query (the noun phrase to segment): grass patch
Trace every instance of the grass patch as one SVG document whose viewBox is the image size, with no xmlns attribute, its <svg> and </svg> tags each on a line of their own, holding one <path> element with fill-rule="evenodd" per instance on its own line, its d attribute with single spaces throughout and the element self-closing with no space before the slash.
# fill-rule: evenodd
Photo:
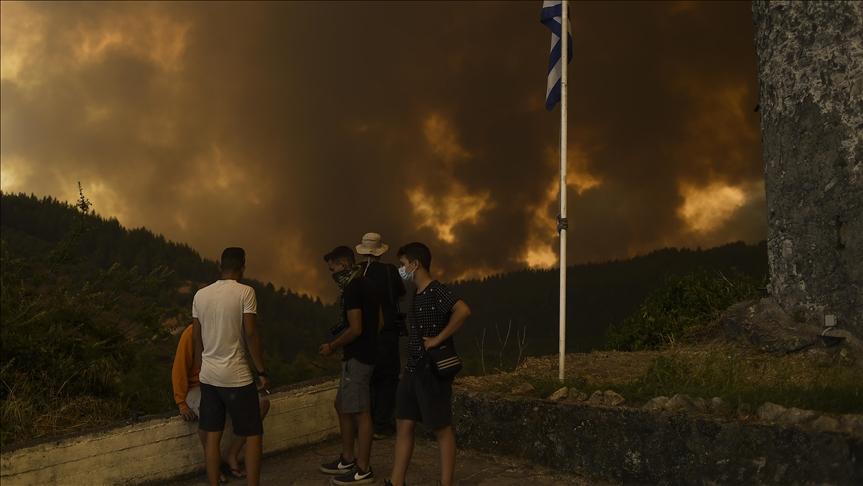
<svg viewBox="0 0 863 486">
<path fill-rule="evenodd" d="M 661 354 L 656 352 L 611 352 L 572 356 L 568 361 L 584 363 L 583 372 L 572 372 L 562 385 L 556 378 L 556 371 L 538 364 L 533 369 L 529 366 L 513 374 L 488 376 L 477 382 L 484 390 L 497 393 L 509 393 L 517 384 L 527 381 L 536 389 L 527 395 L 544 399 L 562 386 L 589 394 L 599 390 L 613 390 L 624 396 L 629 406 L 639 406 L 653 397 L 680 394 L 704 398 L 720 397 L 733 407 L 746 403 L 755 406 L 765 402 L 832 413 L 863 413 L 863 369 L 840 361 L 818 365 L 804 355 L 777 356 L 740 350 L 729 345 L 714 345 L 709 347 L 671 349 Z M 643 372 L 624 375 L 604 372 L 625 366 L 629 369 L 640 360 L 644 361 Z"/>
<path fill-rule="evenodd" d="M 863 370 L 849 365 L 838 363 L 827 366 L 817 366 L 799 356 L 776 357 L 767 355 L 748 355 L 730 348 L 712 350 L 702 355 L 674 354 L 657 358 L 644 377 L 617 390 L 625 396 L 643 400 L 660 395 L 671 396 L 678 393 L 701 398 L 719 397 L 734 406 L 744 403 L 756 405 L 766 402 L 772 402 L 786 406 L 836 413 L 863 413 Z"/>
</svg>

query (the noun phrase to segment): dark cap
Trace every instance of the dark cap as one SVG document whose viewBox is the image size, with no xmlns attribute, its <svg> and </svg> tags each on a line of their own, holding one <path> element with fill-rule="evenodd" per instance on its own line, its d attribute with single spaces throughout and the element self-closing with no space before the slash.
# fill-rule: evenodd
<svg viewBox="0 0 863 486">
<path fill-rule="evenodd" d="M 346 246 L 338 246 L 324 256 L 323 258 L 325 262 L 329 262 L 343 258 L 347 259 L 348 261 L 353 262 L 354 260 L 354 252 L 350 247 Z"/>
</svg>

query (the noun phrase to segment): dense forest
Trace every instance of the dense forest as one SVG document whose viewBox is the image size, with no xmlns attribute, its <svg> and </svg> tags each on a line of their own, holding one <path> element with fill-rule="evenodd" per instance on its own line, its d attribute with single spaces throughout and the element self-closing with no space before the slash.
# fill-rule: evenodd
<svg viewBox="0 0 863 486">
<path fill-rule="evenodd" d="M 117 220 L 97 217 L 83 193 L 77 205 L 23 194 L 2 194 L 0 221 L 2 272 L 2 357 L 0 363 L 3 444 L 100 425 L 173 409 L 170 385 L 170 367 L 180 330 L 190 321 L 190 304 L 196 289 L 218 278 L 217 263 L 204 259 L 190 247 L 170 241 L 143 228 L 124 229 Z M 568 270 L 568 349 L 573 352 L 616 347 L 631 349 L 644 345 L 643 338 L 631 339 L 629 330 L 654 326 L 654 314 L 666 319 L 654 295 L 689 302 L 700 282 L 729 281 L 763 282 L 766 272 L 766 246 L 736 243 L 708 250 L 661 250 L 629 260 L 572 266 Z M 468 365 L 467 372 L 476 373 L 514 366 L 520 356 L 555 353 L 557 349 L 557 270 L 522 270 L 477 281 L 453 282 L 454 291 L 471 305 L 474 314 L 457 339 L 459 350 Z M 257 292 L 259 316 L 270 374 L 276 386 L 336 373 L 337 362 L 317 357 L 316 351 L 336 317 L 335 306 L 267 283 L 246 279 Z M 693 285 L 692 275 L 705 276 Z M 741 298 L 738 292 L 727 299 Z"/>
</svg>

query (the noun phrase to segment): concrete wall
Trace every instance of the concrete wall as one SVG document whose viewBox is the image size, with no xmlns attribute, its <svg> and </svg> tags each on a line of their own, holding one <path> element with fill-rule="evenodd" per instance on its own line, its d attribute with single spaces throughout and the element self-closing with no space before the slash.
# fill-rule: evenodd
<svg viewBox="0 0 863 486">
<path fill-rule="evenodd" d="M 203 466 L 202 452 L 196 426 L 175 417 L 154 419 L 132 425 L 23 448 L 3 453 L 0 480 L 3 486 L 26 485 L 88 485 L 135 484 L 172 478 L 200 470 Z M 333 406 L 336 390 L 336 382 L 327 382 L 322 384 L 271 394 L 271 410 L 264 422 L 264 451 L 269 453 L 325 440 L 338 432 L 338 422 Z"/>
<path fill-rule="evenodd" d="M 455 395 L 454 409 L 459 447 L 519 457 L 560 470 L 607 481 L 617 481 L 627 484 L 833 484 L 840 485 L 863 484 L 863 439 L 842 433 L 809 431 L 791 426 L 772 425 L 681 413 L 657 412 L 621 407 L 600 407 L 583 404 L 560 403 L 536 399 L 496 397 L 460 392 Z"/>
<path fill-rule="evenodd" d="M 863 1 L 804 2 L 800 1 L 753 1 L 753 8 L 760 88 L 760 105 L 768 221 L 768 249 L 772 295 L 786 311 L 822 326 L 826 315 L 835 315 L 839 325 L 863 339 Z"/>
</svg>

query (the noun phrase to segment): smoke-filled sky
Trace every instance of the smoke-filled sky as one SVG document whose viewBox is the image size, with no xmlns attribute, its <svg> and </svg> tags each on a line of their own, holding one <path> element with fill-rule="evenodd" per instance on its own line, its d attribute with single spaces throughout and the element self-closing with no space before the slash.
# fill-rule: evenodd
<svg viewBox="0 0 863 486">
<path fill-rule="evenodd" d="M 550 34 L 539 22 L 541 1 L 524 2 L 328 3 L 2 3 L 2 145 L 2 189 L 75 200 L 79 179 L 98 213 L 130 227 L 144 226 L 216 259 L 224 246 L 246 247 L 249 276 L 331 299 L 335 292 L 320 256 L 337 244 L 357 244 L 364 232 L 380 232 L 392 247 L 418 239 L 433 248 L 433 269 L 444 279 L 476 277 L 527 266 L 547 267 L 556 265 L 558 111 L 545 112 L 544 99 Z M 569 262 L 619 259 L 667 246 L 711 246 L 737 240 L 754 241 L 765 238 L 766 222 L 757 104 L 757 76 L 749 2 L 666 3 L 578 2 L 571 6 L 574 45 L 570 67 L 569 142 Z"/>
</svg>

